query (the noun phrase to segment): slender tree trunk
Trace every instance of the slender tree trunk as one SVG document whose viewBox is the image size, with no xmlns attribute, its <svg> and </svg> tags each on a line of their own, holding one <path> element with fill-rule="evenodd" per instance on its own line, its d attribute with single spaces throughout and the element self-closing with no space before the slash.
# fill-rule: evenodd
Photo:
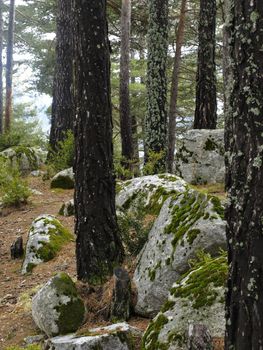
<svg viewBox="0 0 263 350">
<path fill-rule="evenodd" d="M 74 71 L 76 112 L 75 135 L 75 162 L 74 166 L 75 176 L 75 205 L 76 219 L 75 230 L 77 237 L 76 253 L 77 257 L 77 273 L 79 279 L 95 283 L 103 281 L 108 274 L 112 272 L 114 266 L 123 259 L 123 248 L 118 233 L 115 205 L 115 182 L 113 170 L 112 119 L 110 81 L 110 63 L 108 33 L 106 14 L 106 0 L 90 0 L 86 2 L 79 0 L 74 0 L 74 19 L 75 67 Z"/>
<path fill-rule="evenodd" d="M 13 58 L 14 36 L 15 13 L 15 0 L 10 0 L 9 15 L 8 35 L 7 42 L 7 46 L 6 69 L 6 95 L 5 118 L 5 132 L 9 131 L 11 126 L 12 106 L 12 91 L 13 69 Z"/>
<path fill-rule="evenodd" d="M 263 234 L 263 163 L 263 118 L 263 52 L 262 48 L 263 38 L 263 1 L 238 0 L 234 2 L 231 1 L 229 29 L 231 66 L 233 79 L 229 80 L 231 86 L 230 103 L 226 133 L 227 160 L 226 164 L 227 170 L 226 183 L 229 195 L 229 202 L 226 212 L 230 271 L 226 301 L 227 319 L 226 350 L 259 350 L 263 348 Z"/>
<path fill-rule="evenodd" d="M 147 112 L 145 126 L 146 136 L 145 134 L 146 148 L 145 163 L 149 162 L 149 156 L 151 152 L 158 153 L 161 155 L 160 159 L 157 163 L 153 171 L 154 173 L 163 172 L 166 166 L 167 146 L 167 108 L 166 104 L 167 100 L 167 86 L 166 71 L 168 44 L 168 0 L 149 0 L 149 18 L 148 41 L 148 57 L 147 80 Z"/>
<path fill-rule="evenodd" d="M 194 124 L 194 129 L 215 129 L 217 122 L 217 111 L 216 88 L 216 77 L 215 54 L 215 40 L 216 18 L 216 0 L 200 0 L 200 12 L 199 35 L 198 63 L 197 76 L 196 99 L 196 106 Z"/>
<path fill-rule="evenodd" d="M 123 166 L 127 169 L 132 170 L 133 150 L 132 123 L 130 113 L 129 81 L 130 77 L 130 37 L 131 15 L 131 0 L 122 0 L 121 23 L 121 46 L 120 69 L 120 118 L 121 134 L 122 148 Z"/>
<path fill-rule="evenodd" d="M 3 0 L 0 0 L 0 134 L 4 133 L 3 132 Z"/>
<path fill-rule="evenodd" d="M 167 168 L 168 172 L 172 173 L 173 171 L 174 156 L 175 148 L 175 141 L 176 123 L 177 103 L 178 93 L 179 79 L 179 75 L 181 59 L 181 54 L 184 37 L 185 25 L 185 20 L 187 0 L 182 0 L 181 7 L 179 23 L 176 38 L 176 51 L 174 61 L 174 65 L 173 70 L 171 91 L 170 104 L 169 114 L 168 135 L 168 147 L 167 164 Z"/>
<path fill-rule="evenodd" d="M 50 142 L 51 150 L 56 151 L 59 142 L 65 139 L 68 130 L 73 130 L 74 109 L 73 104 L 73 47 L 72 14 L 72 0 L 58 0 L 57 31 L 56 62 L 53 91 L 52 116 L 51 123 Z"/>
</svg>

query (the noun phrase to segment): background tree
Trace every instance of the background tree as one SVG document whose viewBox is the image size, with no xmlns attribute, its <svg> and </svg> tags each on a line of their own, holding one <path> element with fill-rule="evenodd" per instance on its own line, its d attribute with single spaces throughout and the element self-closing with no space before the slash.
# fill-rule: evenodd
<svg viewBox="0 0 263 350">
<path fill-rule="evenodd" d="M 263 170 L 262 166 L 263 152 L 263 123 L 262 119 L 263 113 L 263 68 L 262 64 L 263 58 L 262 44 L 263 40 L 263 2 L 246 0 L 235 0 L 229 9 L 230 21 L 228 25 L 230 42 L 231 68 L 232 72 L 230 102 L 226 132 L 227 161 L 226 165 L 227 169 L 226 183 L 229 194 L 229 203 L 226 213 L 230 271 L 226 302 L 227 316 L 226 349 L 246 350 L 261 349 L 263 342 L 263 282 L 262 275 L 263 257 L 262 253 L 263 245 L 263 222 L 262 218 L 263 206 Z"/>
<path fill-rule="evenodd" d="M 122 151 L 123 163 L 124 167 L 128 169 L 131 168 L 131 164 L 133 157 L 133 147 L 132 128 L 132 124 L 130 112 L 130 102 L 129 89 L 130 75 L 129 71 L 130 65 L 130 36 L 131 8 L 131 4 L 130 0 L 122 0 L 121 21 L 121 39 L 120 72 L 120 123 L 121 131 Z"/>
<path fill-rule="evenodd" d="M 110 88 L 110 63 L 108 34 L 106 16 L 106 0 L 91 0 L 86 3 L 81 0 L 74 0 L 74 5 L 75 60 L 76 115 L 75 140 L 76 145 L 75 160 L 75 200 L 76 222 L 75 230 L 77 237 L 76 253 L 77 257 L 77 270 L 78 278 L 92 282 L 98 282 L 104 279 L 112 270 L 114 265 L 123 259 L 123 250 L 118 231 L 115 208 L 115 188 L 113 172 L 112 135 L 112 122 Z"/>
<path fill-rule="evenodd" d="M 6 93 L 5 116 L 5 131 L 9 131 L 10 129 L 11 124 L 12 106 L 12 91 L 13 69 L 13 58 L 14 38 L 14 34 L 15 12 L 15 0 L 10 0 L 9 11 L 9 18 L 8 31 L 7 44 L 6 67 Z"/>
<path fill-rule="evenodd" d="M 176 38 L 176 49 L 172 77 L 171 89 L 170 102 L 169 112 L 168 135 L 168 145 L 167 164 L 167 168 L 168 172 L 172 173 L 173 171 L 174 156 L 175 150 L 175 144 L 176 124 L 177 102 L 178 96 L 179 78 L 179 74 L 181 59 L 181 54 L 184 37 L 185 25 L 185 20 L 187 0 L 182 0 L 181 5 L 181 9 L 179 21 Z"/>
<path fill-rule="evenodd" d="M 216 0 L 200 0 L 199 36 L 198 61 L 196 96 L 196 106 L 194 124 L 194 129 L 215 129 L 217 121 L 217 108 L 216 85 L 215 47 L 216 12 Z"/>
<path fill-rule="evenodd" d="M 73 118 L 74 114 L 73 99 L 73 30 L 72 20 L 73 16 L 72 9 L 72 0 L 65 1 L 61 0 L 58 0 L 57 16 L 56 49 L 56 67 L 54 79 L 52 113 L 50 137 L 50 145 L 52 150 L 55 151 L 59 142 L 63 141 L 67 135 L 67 131 L 73 130 Z"/>
<path fill-rule="evenodd" d="M 147 79 L 147 108 L 145 137 L 146 149 L 145 162 L 148 163 L 150 153 L 153 152 L 161 154 L 160 158 L 156 164 L 154 171 L 155 173 L 164 171 L 165 167 L 167 150 L 167 108 L 166 104 L 167 98 L 167 80 L 166 76 L 168 41 L 168 0 L 149 0 L 149 16 L 148 39 L 148 56 Z"/>
</svg>

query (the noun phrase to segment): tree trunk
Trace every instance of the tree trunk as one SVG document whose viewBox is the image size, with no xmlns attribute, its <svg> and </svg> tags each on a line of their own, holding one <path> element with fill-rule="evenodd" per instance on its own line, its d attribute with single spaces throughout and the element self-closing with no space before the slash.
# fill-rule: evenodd
<svg viewBox="0 0 263 350">
<path fill-rule="evenodd" d="M 5 132 L 9 131 L 11 126 L 12 106 L 12 91 L 13 69 L 13 57 L 14 35 L 15 13 L 15 0 L 10 0 L 9 15 L 8 35 L 7 42 L 7 46 L 6 69 L 6 95 L 5 118 Z"/>
<path fill-rule="evenodd" d="M 226 350 L 259 350 L 263 348 L 263 234 L 263 222 L 262 218 L 263 206 L 263 170 L 262 166 L 263 152 L 263 126 L 262 122 L 263 110 L 263 53 L 262 49 L 263 35 L 263 1 L 237 0 L 231 3 L 229 28 L 231 68 L 232 72 L 230 102 L 226 133 L 227 168 L 226 183 L 229 194 L 229 202 L 226 212 L 230 270 L 226 301 L 227 318 L 226 345 Z"/>
<path fill-rule="evenodd" d="M 168 0 L 150 0 L 149 3 L 148 52 L 147 83 L 147 113 L 145 123 L 145 129 L 146 133 L 145 137 L 146 147 L 145 163 L 147 164 L 151 152 L 158 153 L 160 154 L 160 159 L 156 164 L 153 171 L 155 173 L 162 172 L 165 170 L 167 151 L 167 110 L 166 106 L 167 94 L 167 88 L 166 69 L 168 45 Z"/>
<path fill-rule="evenodd" d="M 52 113 L 50 137 L 50 142 L 51 150 L 56 151 L 59 143 L 65 139 L 68 130 L 73 130 L 74 109 L 73 106 L 73 48 L 72 15 L 72 0 L 58 0 L 57 29 L 56 34 L 57 38 L 56 53 L 56 65 L 54 79 Z"/>
<path fill-rule="evenodd" d="M 215 129 L 217 122 L 217 111 L 216 88 L 216 77 L 215 54 L 215 40 L 216 18 L 216 0 L 200 0 L 199 38 L 198 61 L 197 77 L 196 98 L 196 106 L 194 124 L 194 129 Z"/>
<path fill-rule="evenodd" d="M 103 282 L 107 275 L 112 274 L 113 267 L 123 259 L 123 248 L 119 236 L 115 206 L 115 182 L 113 170 L 112 119 L 110 81 L 110 63 L 108 33 L 106 14 L 106 0 L 91 0 L 87 2 L 80 0 L 74 0 L 74 11 L 75 75 L 74 79 L 75 83 L 76 120 L 75 127 L 75 162 L 74 166 L 75 176 L 75 205 L 76 219 L 75 230 L 77 237 L 76 253 L 77 257 L 77 274 L 79 279 L 93 283 Z"/>
<path fill-rule="evenodd" d="M 177 103 L 179 80 L 179 74 L 181 59 L 181 54 L 184 37 L 185 23 L 186 8 L 187 0 L 182 0 L 181 7 L 179 23 L 176 38 L 176 51 L 174 61 L 174 65 L 173 70 L 171 91 L 170 104 L 169 114 L 168 135 L 168 147 L 167 164 L 167 168 L 168 172 L 172 173 L 173 171 L 174 156 L 175 148 L 175 141 L 176 123 Z"/>
<path fill-rule="evenodd" d="M 3 56 L 3 32 L 3 0 L 0 0 L 0 134 L 4 133 L 3 132 Z"/>
<path fill-rule="evenodd" d="M 130 37 L 131 15 L 131 0 L 122 0 L 121 23 L 121 45 L 120 68 L 120 123 L 121 131 L 122 151 L 122 155 L 123 159 L 122 163 L 125 168 L 132 170 L 133 150 L 132 123 L 130 113 L 129 81 L 130 77 Z"/>
</svg>

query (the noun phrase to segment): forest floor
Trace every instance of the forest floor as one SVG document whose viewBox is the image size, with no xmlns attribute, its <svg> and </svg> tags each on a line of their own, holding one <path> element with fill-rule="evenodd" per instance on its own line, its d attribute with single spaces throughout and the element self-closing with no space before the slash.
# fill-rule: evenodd
<svg viewBox="0 0 263 350">
<path fill-rule="evenodd" d="M 0 218 L 0 350 L 12 345 L 22 345 L 24 338 L 28 336 L 39 334 L 40 332 L 36 327 L 31 316 L 31 298 L 42 285 L 56 273 L 63 271 L 69 274 L 72 278 L 76 279 L 75 244 L 73 241 L 63 247 L 58 256 L 49 262 L 41 264 L 34 269 L 32 274 L 25 275 L 21 275 L 21 271 L 22 259 L 16 260 L 11 260 L 10 253 L 10 246 L 18 236 L 22 236 L 25 245 L 32 221 L 40 215 L 47 214 L 57 216 L 60 221 L 72 232 L 74 231 L 74 217 L 67 218 L 57 215 L 62 203 L 73 198 L 73 190 L 51 190 L 49 181 L 43 182 L 41 178 L 28 177 L 29 187 L 42 193 L 32 195 L 28 204 L 20 208 L 5 209 Z M 109 304 L 110 303 L 111 281 L 102 288 L 91 288 L 84 284 L 78 282 L 77 285 L 82 296 L 91 311 L 88 316 L 84 328 L 89 328 L 108 324 L 103 320 Z M 139 328 L 145 330 L 150 320 L 135 317 L 130 320 L 130 324 Z"/>
</svg>

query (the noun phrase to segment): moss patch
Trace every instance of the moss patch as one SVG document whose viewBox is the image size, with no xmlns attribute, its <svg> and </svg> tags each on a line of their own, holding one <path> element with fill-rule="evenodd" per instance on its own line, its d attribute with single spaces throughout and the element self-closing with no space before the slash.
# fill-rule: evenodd
<svg viewBox="0 0 263 350">
<path fill-rule="evenodd" d="M 176 286 L 172 288 L 171 293 L 174 298 L 186 298 L 192 301 L 193 308 L 198 309 L 205 306 L 210 306 L 214 303 L 218 296 L 217 287 L 224 287 L 227 279 L 228 271 L 228 267 L 226 253 L 222 253 L 219 257 L 213 258 L 208 254 L 203 254 L 199 255 L 199 260 L 195 262 L 191 270 L 186 274 L 178 281 Z"/>
<path fill-rule="evenodd" d="M 158 337 L 160 332 L 164 325 L 168 323 L 168 319 L 165 315 L 161 314 L 159 314 L 155 320 L 151 321 L 150 325 L 148 327 L 143 337 L 141 350 L 157 350 L 155 349 L 162 350 L 166 350 L 170 349 L 168 344 L 161 343 L 158 341 Z"/>
<path fill-rule="evenodd" d="M 209 198 L 211 201 L 213 205 L 213 209 L 222 219 L 223 221 L 225 218 L 225 210 L 221 203 L 219 198 L 214 196 L 209 196 Z"/>
</svg>

